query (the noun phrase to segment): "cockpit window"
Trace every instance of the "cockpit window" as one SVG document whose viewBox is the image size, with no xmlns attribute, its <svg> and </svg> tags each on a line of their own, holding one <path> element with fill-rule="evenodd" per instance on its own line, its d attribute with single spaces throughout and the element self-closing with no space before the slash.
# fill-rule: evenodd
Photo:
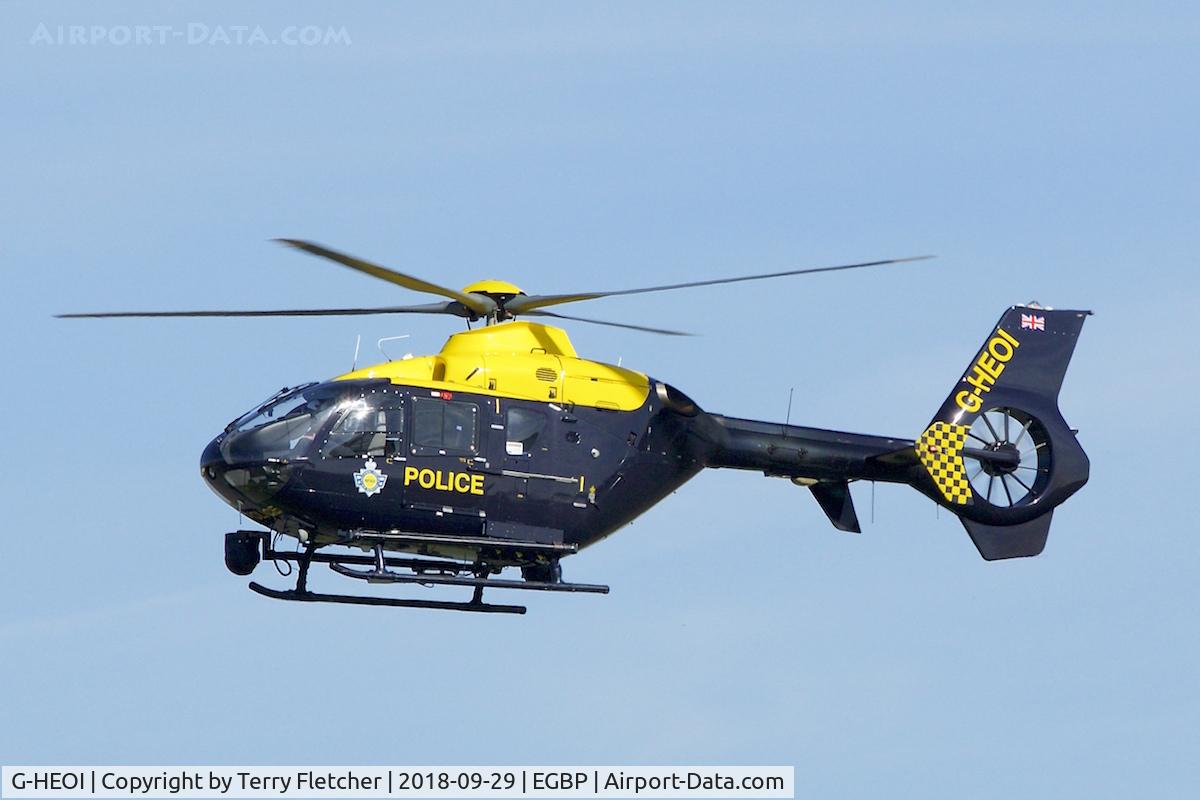
<svg viewBox="0 0 1200 800">
<path fill-rule="evenodd" d="M 365 391 L 362 396 L 348 398 L 339 406 L 340 414 L 326 438 L 322 448 L 322 455 L 326 458 L 385 458 L 401 455 L 404 432 L 404 417 L 403 396 L 387 389 Z"/>
<path fill-rule="evenodd" d="M 221 443 L 222 453 L 231 463 L 272 459 L 300 458 L 306 455 L 311 444 L 351 389 L 361 391 L 361 387 L 341 385 L 335 382 L 301 387 L 261 406 L 235 421 Z"/>
<path fill-rule="evenodd" d="M 448 453 L 475 454 L 477 445 L 478 408 L 474 403 L 418 397 L 413 399 L 413 453 Z"/>
<path fill-rule="evenodd" d="M 231 425 L 231 431 L 245 432 L 286 419 L 297 414 L 309 413 L 313 410 L 305 407 L 311 402 L 328 400 L 330 392 L 314 391 L 315 384 L 309 384 L 283 393 L 261 405 L 254 410 L 242 416 Z"/>
</svg>

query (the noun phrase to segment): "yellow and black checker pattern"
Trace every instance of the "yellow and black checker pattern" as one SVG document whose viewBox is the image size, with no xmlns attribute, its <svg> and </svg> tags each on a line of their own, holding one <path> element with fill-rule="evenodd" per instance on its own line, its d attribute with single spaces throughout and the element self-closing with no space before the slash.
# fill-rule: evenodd
<svg viewBox="0 0 1200 800">
<path fill-rule="evenodd" d="M 972 492 L 966 474 L 962 453 L 969 427 L 938 421 L 931 424 L 916 442 L 916 450 L 919 457 L 948 503 L 962 505 L 972 498 Z"/>
</svg>

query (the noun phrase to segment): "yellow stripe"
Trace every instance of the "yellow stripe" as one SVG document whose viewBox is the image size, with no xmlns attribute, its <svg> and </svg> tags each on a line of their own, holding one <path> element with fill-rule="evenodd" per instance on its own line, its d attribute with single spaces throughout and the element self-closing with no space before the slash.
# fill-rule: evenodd
<svg viewBox="0 0 1200 800">
<path fill-rule="evenodd" d="M 966 504 L 973 496 L 962 455 L 968 427 L 939 421 L 932 423 L 915 443 L 918 456 L 947 502 L 951 504 Z"/>
</svg>

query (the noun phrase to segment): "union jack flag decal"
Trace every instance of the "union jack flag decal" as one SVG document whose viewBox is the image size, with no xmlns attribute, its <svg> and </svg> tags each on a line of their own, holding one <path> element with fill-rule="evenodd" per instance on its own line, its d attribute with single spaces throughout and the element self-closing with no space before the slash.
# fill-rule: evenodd
<svg viewBox="0 0 1200 800">
<path fill-rule="evenodd" d="M 1023 314 L 1021 316 L 1021 328 L 1037 331 L 1045 331 L 1045 317 L 1032 314 Z"/>
</svg>

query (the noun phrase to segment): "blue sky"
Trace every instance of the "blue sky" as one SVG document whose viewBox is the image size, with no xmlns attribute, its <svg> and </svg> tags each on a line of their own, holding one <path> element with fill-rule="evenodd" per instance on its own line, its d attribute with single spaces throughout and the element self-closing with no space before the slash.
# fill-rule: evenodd
<svg viewBox="0 0 1200 800">
<path fill-rule="evenodd" d="M 1200 13 L 1187 3 L 710 4 L 62 4 L 0 3 L 0 94 L 9 113 L 0 131 L 0 205 L 5 401 L 0 590 L 0 763 L 780 763 L 796 765 L 798 795 L 832 797 L 1189 796 L 1200 790 L 1194 743 L 1200 705 L 1198 554 L 1188 478 L 1196 434 L 1196 332 Z M 702 336 L 676 340 L 579 325 L 569 329 L 579 351 L 672 381 L 712 412 L 781 420 L 794 386 L 793 422 L 916 437 L 1005 306 L 1027 300 L 1092 310 L 1061 400 L 1093 462 L 1091 483 L 1056 514 L 1048 548 L 1040 559 L 984 564 L 952 517 L 905 487 L 878 486 L 871 524 L 869 486 L 856 487 L 864 535 L 837 534 L 805 490 L 743 472 L 704 473 L 632 526 L 564 564 L 569 579 L 611 583 L 610 597 L 531 597 L 523 619 L 280 604 L 253 595 L 221 563 L 221 534 L 239 523 L 197 476 L 200 449 L 229 420 L 278 387 L 347 370 L 356 341 L 406 333 L 415 352 L 434 352 L 457 324 L 441 318 L 64 322 L 53 312 L 137 308 L 328 306 L 425 302 L 421 298 L 269 243 L 277 235 L 314 239 L 453 286 L 498 276 L 537 293 L 605 289 L 933 252 L 938 259 L 881 271 L 597 301 L 580 314 L 694 330 Z M 187 25 L 346 28 L 349 44 L 323 46 L 31 44 L 38 26 Z"/>
</svg>

